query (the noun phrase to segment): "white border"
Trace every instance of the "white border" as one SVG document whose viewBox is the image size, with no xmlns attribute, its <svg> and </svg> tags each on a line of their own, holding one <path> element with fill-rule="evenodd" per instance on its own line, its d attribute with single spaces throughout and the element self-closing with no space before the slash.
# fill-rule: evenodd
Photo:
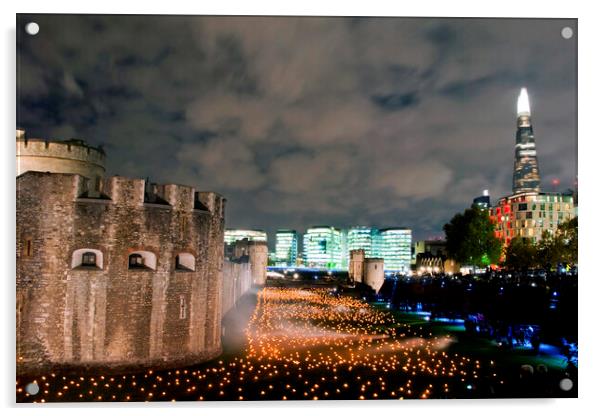
<svg viewBox="0 0 602 416">
<path fill-rule="evenodd" d="M 3 2 L 0 16 L 3 31 L 1 77 L 3 96 L 0 114 L 4 133 L 2 173 L 3 185 L 2 222 L 1 227 L 4 231 L 0 262 L 6 270 L 2 275 L 1 329 L 2 339 L 0 346 L 3 362 L 1 367 L 0 406 L 9 407 L 9 413 L 31 413 L 36 407 L 10 407 L 14 400 L 14 263 L 14 206 L 15 184 L 14 180 L 15 72 L 15 12 L 57 13 L 211 14 L 334 15 L 358 16 L 367 15 L 389 16 L 526 17 L 566 17 L 579 19 L 579 155 L 578 159 L 580 202 L 580 346 L 579 400 L 500 400 L 405 402 L 400 404 L 388 402 L 325 402 L 219 404 L 178 403 L 174 405 L 70 405 L 43 406 L 44 414 L 85 413 L 101 414 L 140 411 L 156 414 L 170 409 L 192 413 L 223 412 L 304 415 L 309 412 L 330 413 L 338 407 L 346 414 L 364 414 L 375 411 L 392 414 L 411 412 L 419 414 L 456 414 L 501 415 L 530 413 L 572 415 L 598 413 L 602 370 L 599 358 L 602 352 L 602 325 L 598 319 L 602 276 L 596 275 L 595 257 L 600 248 L 599 223 L 594 215 L 601 207 L 599 144 L 602 140 L 600 129 L 600 41 L 601 16 L 593 2 L 548 1 L 544 2 L 506 0 L 502 2 L 468 1 L 438 1 L 422 0 L 417 2 L 385 1 L 372 0 L 368 2 L 306 0 L 297 2 L 269 1 L 241 1 L 188 2 L 172 0 L 168 2 L 105 0 L 101 2 L 70 1 L 35 1 Z"/>
</svg>

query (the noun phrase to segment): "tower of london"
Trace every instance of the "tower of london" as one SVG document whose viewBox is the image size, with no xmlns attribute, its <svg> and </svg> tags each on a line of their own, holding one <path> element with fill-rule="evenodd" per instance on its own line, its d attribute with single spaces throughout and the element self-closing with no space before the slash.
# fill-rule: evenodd
<svg viewBox="0 0 602 416">
<path fill-rule="evenodd" d="M 199 362 L 221 354 L 221 318 L 253 282 L 253 264 L 224 262 L 225 198 L 216 192 L 200 192 L 189 186 L 173 184 L 151 184 L 142 179 L 104 176 L 104 152 L 79 141 L 56 142 L 40 140 L 27 140 L 17 133 L 19 157 L 17 177 L 17 353 L 18 371 L 55 366 L 156 367 Z"/>
</svg>

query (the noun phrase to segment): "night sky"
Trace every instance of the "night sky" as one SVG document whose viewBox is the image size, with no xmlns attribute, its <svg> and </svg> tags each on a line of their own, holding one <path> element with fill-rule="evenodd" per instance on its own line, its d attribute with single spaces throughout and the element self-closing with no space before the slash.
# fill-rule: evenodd
<svg viewBox="0 0 602 416">
<path fill-rule="evenodd" d="M 552 190 L 551 179 L 560 179 L 559 191 L 574 186 L 577 168 L 576 36 L 569 40 L 560 37 L 561 28 L 571 26 L 576 33 L 576 20 L 544 20 L 464 19 L 135 16 L 21 15 L 18 19 L 18 66 L 17 127 L 27 130 L 26 136 L 58 139 L 79 138 L 106 148 L 108 173 L 149 179 L 162 183 L 180 183 L 221 193 L 228 198 L 226 227 L 267 229 L 294 228 L 300 231 L 317 223 L 337 226 L 368 225 L 379 227 L 404 226 L 414 229 L 414 240 L 442 235 L 442 225 L 487 188 L 494 200 L 511 192 L 517 98 L 521 87 L 528 87 L 543 190 Z M 31 20 L 41 24 L 38 36 L 25 35 L 23 25 Z"/>
</svg>

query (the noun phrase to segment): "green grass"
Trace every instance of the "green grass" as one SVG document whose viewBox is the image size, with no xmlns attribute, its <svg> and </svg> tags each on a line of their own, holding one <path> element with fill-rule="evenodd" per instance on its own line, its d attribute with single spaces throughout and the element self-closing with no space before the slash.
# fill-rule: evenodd
<svg viewBox="0 0 602 416">
<path fill-rule="evenodd" d="M 452 336 L 456 341 L 450 345 L 448 353 L 464 355 L 482 360 L 492 360 L 499 366 L 507 366 L 516 367 L 525 364 L 529 364 L 535 367 L 540 364 L 546 365 L 549 370 L 560 371 L 567 367 L 563 358 L 542 354 L 536 355 L 528 349 L 515 348 L 511 350 L 503 350 L 492 340 L 472 334 L 466 332 L 463 325 L 453 325 L 442 322 L 431 322 L 416 314 L 390 310 L 386 308 L 385 303 L 374 304 L 375 308 L 392 313 L 398 323 L 406 324 L 415 329 L 422 328 L 422 333 L 438 337 L 448 335 Z"/>
</svg>

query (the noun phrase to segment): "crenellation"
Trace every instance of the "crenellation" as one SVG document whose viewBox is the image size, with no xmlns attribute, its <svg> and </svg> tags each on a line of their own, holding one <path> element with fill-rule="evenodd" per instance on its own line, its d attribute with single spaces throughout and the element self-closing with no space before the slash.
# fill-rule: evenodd
<svg viewBox="0 0 602 416">
<path fill-rule="evenodd" d="M 223 218 L 220 211 L 210 213 L 193 210 L 195 190 L 191 187 L 163 184 L 164 194 L 175 209 L 157 209 L 144 203 L 145 180 L 116 177 L 107 179 L 105 190 L 109 199 L 97 204 L 94 198 L 79 198 L 85 178 L 79 175 L 30 171 L 17 178 L 17 212 L 18 258 L 22 257 L 27 241 L 34 245 L 35 254 L 18 261 L 17 279 L 19 327 L 17 339 L 21 372 L 39 366 L 65 365 L 96 365 L 113 367 L 123 365 L 166 365 L 171 362 L 197 362 L 217 355 L 221 350 L 221 263 L 223 259 Z M 148 267 L 133 269 L 129 266 L 132 253 L 141 253 Z M 96 263 L 89 267 L 73 255 L 94 254 Z M 175 257 L 182 254 L 193 256 L 184 258 L 190 268 L 177 268 Z M 215 206 L 222 204 L 216 194 L 210 194 Z"/>
<path fill-rule="evenodd" d="M 173 184 L 149 184 L 143 179 L 115 176 L 107 178 L 90 173 L 94 163 L 71 159 L 55 164 L 49 172 L 29 168 L 17 176 L 17 335 L 18 371 L 22 373 L 60 366 L 98 366 L 109 369 L 125 367 L 166 366 L 207 360 L 221 353 L 221 318 L 250 287 L 255 277 L 265 273 L 265 263 L 255 264 L 248 258 L 245 264 L 224 264 L 225 198 L 214 192 L 197 192 L 193 187 Z M 21 146 L 31 152 L 44 146 L 47 155 L 56 154 L 59 145 L 76 155 L 83 150 L 91 156 L 94 150 L 79 141 L 62 142 L 25 140 L 23 133 Z"/>
</svg>

